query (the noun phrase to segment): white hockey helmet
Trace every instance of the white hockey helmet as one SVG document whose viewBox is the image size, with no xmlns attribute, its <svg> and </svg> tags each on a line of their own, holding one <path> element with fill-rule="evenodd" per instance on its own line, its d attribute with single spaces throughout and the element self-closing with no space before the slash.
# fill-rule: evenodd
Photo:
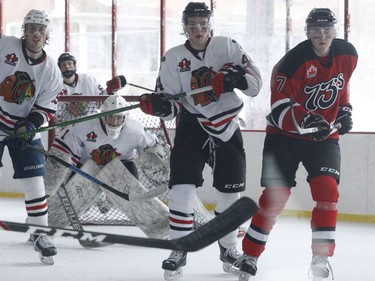
<svg viewBox="0 0 375 281">
<path fill-rule="evenodd" d="M 46 26 L 46 35 L 48 36 L 50 33 L 52 29 L 52 20 L 44 10 L 39 10 L 31 9 L 24 18 L 23 25 L 22 24 L 23 32 L 24 33 L 25 33 L 25 29 L 28 23 L 29 24 L 40 24 Z"/>
<path fill-rule="evenodd" d="M 125 120 L 128 112 L 120 112 L 114 114 L 101 117 L 102 122 L 104 123 L 106 134 L 112 139 L 117 139 L 119 135 L 125 124 Z M 127 103 L 124 98 L 118 95 L 110 95 L 104 102 L 101 107 L 101 112 L 106 112 L 117 109 L 122 108 L 127 106 Z"/>
</svg>

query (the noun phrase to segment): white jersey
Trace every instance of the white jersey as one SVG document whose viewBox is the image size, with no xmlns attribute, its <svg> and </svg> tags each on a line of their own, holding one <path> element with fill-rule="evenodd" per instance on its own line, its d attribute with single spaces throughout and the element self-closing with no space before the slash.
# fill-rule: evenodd
<svg viewBox="0 0 375 281">
<path fill-rule="evenodd" d="M 16 122 L 26 117 L 32 112 L 38 112 L 43 118 L 45 123 L 49 120 L 50 116 L 56 112 L 56 97 L 61 90 L 63 81 L 60 72 L 55 61 L 44 53 L 43 57 L 36 62 L 32 62 L 26 57 L 22 47 L 22 40 L 12 36 L 6 36 L 2 35 L 0 38 L 0 122 L 9 129 L 13 129 Z M 37 134 L 35 138 L 40 138 L 40 134 Z"/>
<path fill-rule="evenodd" d="M 189 92 L 194 89 L 210 85 L 213 77 L 226 63 L 232 63 L 236 65 L 240 65 L 245 69 L 248 88 L 241 91 L 248 96 L 257 96 L 263 83 L 262 82 L 259 71 L 250 58 L 236 41 L 230 38 L 221 36 L 216 36 L 211 38 L 204 51 L 198 52 L 192 49 L 188 43 L 174 47 L 167 52 L 162 60 L 156 87 L 159 93 L 173 94 L 178 94 L 184 92 Z M 211 99 L 207 93 L 201 93 L 185 97 L 180 100 L 183 107 L 188 111 L 195 116 L 204 130 L 211 135 L 226 141 L 230 139 L 234 132 L 238 127 L 238 114 L 241 110 L 243 106 L 243 100 L 234 92 L 222 94 L 218 101 Z M 176 112 L 172 112 L 170 116 L 163 118 L 169 120 L 175 116 Z"/>
<path fill-rule="evenodd" d="M 66 127 L 55 140 L 52 146 L 64 152 L 72 155 L 72 159 L 75 164 L 79 163 L 84 163 L 91 158 L 90 153 L 101 146 L 109 144 L 120 154 L 119 159 L 129 161 L 134 160 L 137 154 L 141 154 L 145 148 L 154 146 L 157 142 L 157 137 L 153 134 L 149 133 L 139 121 L 133 119 L 128 116 L 126 116 L 125 124 L 118 138 L 114 140 L 110 138 L 106 135 L 104 126 L 100 119 L 100 118 L 91 120 L 86 122 L 79 123 Z"/>
<path fill-rule="evenodd" d="M 101 85 L 96 79 L 95 77 L 89 74 L 83 73 L 79 74 L 76 74 L 76 82 L 74 86 L 64 83 L 63 88 L 61 95 L 100 95 L 107 94 L 106 92 Z"/>
<path fill-rule="evenodd" d="M 89 74 L 81 73 L 83 74 L 75 74 L 75 84 L 73 85 L 67 84 L 64 82 L 62 91 L 59 95 L 98 95 L 107 95 L 107 92 L 96 79 L 95 77 Z M 95 113 L 98 109 L 97 103 L 93 102 L 87 103 L 82 103 L 80 107 L 75 104 L 72 105 L 60 102 L 59 102 L 57 112 L 57 120 L 59 123 L 64 122 L 75 119 L 88 113 Z"/>
</svg>

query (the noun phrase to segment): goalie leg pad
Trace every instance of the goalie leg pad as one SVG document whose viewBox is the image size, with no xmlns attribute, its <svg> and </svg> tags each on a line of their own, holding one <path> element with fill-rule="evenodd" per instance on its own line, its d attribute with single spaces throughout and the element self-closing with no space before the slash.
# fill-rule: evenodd
<svg viewBox="0 0 375 281">
<path fill-rule="evenodd" d="M 114 206 L 123 211 L 126 216 L 136 225 L 150 238 L 164 239 L 168 237 L 169 233 L 169 212 L 167 206 L 157 198 L 152 199 L 139 202 L 129 202 L 109 191 L 105 189 L 104 191 Z M 97 178 L 107 183 L 117 190 L 130 194 L 139 194 L 148 191 L 125 167 L 118 158 L 115 158 L 103 167 L 97 175 Z"/>
<path fill-rule="evenodd" d="M 44 177 L 44 182 L 47 195 L 52 196 L 56 194 L 58 188 L 65 182 L 66 182 L 71 174 L 71 170 L 69 168 L 65 167 L 59 163 L 55 160 L 47 157 L 45 165 L 46 165 L 46 174 Z M 53 147 L 48 151 L 52 154 L 71 164 L 72 164 L 71 156 L 70 155 L 59 150 Z"/>
<path fill-rule="evenodd" d="M 169 173 L 169 166 L 170 148 L 165 144 L 161 143 L 157 143 L 154 147 L 147 147 L 141 155 L 136 159 L 136 163 L 138 167 L 141 167 L 142 171 L 148 174 L 161 173 L 168 175 Z"/>
<path fill-rule="evenodd" d="M 78 217 L 82 216 L 93 204 L 98 196 L 100 196 L 102 192 L 98 185 L 76 173 L 65 185 L 66 190 L 71 200 L 73 207 L 76 212 Z M 54 226 L 61 227 L 65 227 L 70 225 L 69 219 L 67 214 L 62 203 L 57 193 L 53 196 L 48 198 L 49 212 L 49 225 Z M 81 168 L 81 170 L 91 175 L 96 175 L 101 168 L 93 161 L 90 158 Z"/>
</svg>

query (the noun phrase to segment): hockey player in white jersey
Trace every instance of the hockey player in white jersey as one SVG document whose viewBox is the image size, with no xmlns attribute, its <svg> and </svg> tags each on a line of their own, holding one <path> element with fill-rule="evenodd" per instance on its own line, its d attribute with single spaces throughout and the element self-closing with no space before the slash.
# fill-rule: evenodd
<svg viewBox="0 0 375 281">
<path fill-rule="evenodd" d="M 148 191 L 138 180 L 138 172 L 134 161 L 141 155 L 149 154 L 148 161 L 153 168 L 166 173 L 169 171 L 169 147 L 159 142 L 156 136 L 148 132 L 141 123 L 128 116 L 127 112 L 121 112 L 115 114 L 68 126 L 63 130 L 53 143 L 50 152 L 67 160 L 71 159 L 75 165 L 83 164 L 81 169 L 116 189 L 126 193 L 133 192 L 139 193 Z M 47 174 L 45 179 L 50 209 L 49 220 L 50 225 L 67 227 L 70 223 L 56 192 L 63 183 L 71 199 L 72 204 L 77 213 L 78 217 L 84 214 L 93 204 L 103 191 L 115 207 L 119 209 L 149 237 L 163 239 L 167 238 L 169 233 L 168 212 L 167 206 L 157 198 L 138 202 L 130 202 L 105 189 L 103 190 L 98 185 L 79 175 L 70 176 L 70 169 L 65 168 L 51 160 L 47 160 Z M 101 108 L 102 112 L 113 110 L 127 106 L 125 99 L 118 95 L 112 95 L 107 98 Z"/>
<path fill-rule="evenodd" d="M 259 71 L 250 58 L 235 40 L 221 36 L 211 37 L 212 12 L 204 2 L 190 2 L 183 11 L 182 22 L 187 41 L 183 44 L 168 50 L 162 60 L 156 87 L 157 93 L 143 95 L 140 99 L 140 106 L 143 112 L 169 120 L 174 118 L 179 112 L 179 122 L 171 154 L 170 177 L 171 198 L 169 202 L 170 218 L 170 239 L 178 238 L 191 232 L 194 213 L 192 203 L 196 190 L 203 182 L 202 171 L 206 162 L 213 169 L 214 185 L 217 204 L 215 213 L 220 214 L 240 197 L 240 192 L 245 190 L 246 167 L 242 136 L 239 127 L 239 113 L 243 107 L 242 99 L 234 92 L 235 88 L 241 90 L 245 95 L 253 97 L 259 94 L 262 83 Z M 226 272 L 239 272 L 234 263 L 241 254 L 236 250 L 237 230 L 219 239 L 220 259 Z M 165 279 L 171 279 L 181 276 L 182 268 L 186 263 L 186 252 L 172 251 L 168 259 L 163 261 L 162 266 L 165 271 Z M 164 95 L 174 95 L 212 84 L 213 91 L 205 92 L 182 98 L 178 101 L 162 101 Z"/>
<path fill-rule="evenodd" d="M 63 89 L 59 95 L 109 95 L 113 94 L 126 85 L 126 79 L 122 76 L 116 76 L 112 79 L 106 82 L 106 90 L 102 86 L 93 75 L 86 73 L 77 73 L 77 59 L 71 54 L 66 52 L 61 54 L 58 59 L 58 66 L 64 79 Z M 60 116 L 57 117 L 61 123 L 86 114 L 91 106 L 91 113 L 95 107 L 96 109 L 96 102 L 90 103 L 85 102 L 80 104 L 80 106 L 72 105 L 72 106 L 68 103 L 60 103 L 57 105 L 65 108 L 58 108 L 58 112 L 65 112 L 64 119 Z M 66 114 L 67 111 L 71 114 Z"/>
<path fill-rule="evenodd" d="M 37 10 L 30 10 L 23 20 L 23 34 L 21 39 L 11 36 L 0 35 L 0 128 L 19 134 L 26 132 L 32 132 L 48 121 L 50 116 L 56 112 L 56 98 L 62 87 L 61 75 L 55 61 L 44 52 L 44 46 L 48 43 L 52 26 L 52 21 L 45 11 Z M 14 171 L 13 178 L 20 182 L 25 194 L 25 204 L 28 223 L 40 225 L 48 225 L 48 209 L 43 178 L 45 171 L 45 159 L 43 155 L 27 147 L 25 143 L 18 138 L 3 140 L 5 135 L 1 133 L 0 150 L 0 161 L 6 145 L 12 160 Z M 33 248 L 39 252 L 41 261 L 48 264 L 54 264 L 53 257 L 57 252 L 55 247 L 44 235 L 33 235 Z M 21 137 L 38 146 L 42 146 L 40 133 L 29 133 Z"/>
</svg>

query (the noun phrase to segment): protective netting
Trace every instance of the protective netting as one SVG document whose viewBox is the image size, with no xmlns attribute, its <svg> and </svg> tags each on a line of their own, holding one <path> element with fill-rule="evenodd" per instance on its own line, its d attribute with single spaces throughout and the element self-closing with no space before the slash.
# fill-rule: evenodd
<svg viewBox="0 0 375 281">
<path fill-rule="evenodd" d="M 86 115 L 98 113 L 98 110 L 106 98 L 105 96 L 59 96 L 57 113 L 54 123 L 59 124 Z M 110 200 L 108 200 L 103 192 L 99 198 L 80 219 L 82 224 L 107 225 L 134 225 L 122 211 L 113 206 Z M 159 140 L 173 147 L 173 141 L 175 134 L 176 123 L 175 119 L 171 121 L 164 122 L 159 118 L 144 114 L 139 108 L 135 108 L 128 111 L 130 117 L 141 122 L 147 130 L 157 136 Z M 169 175 L 164 173 L 158 172 L 150 174 L 142 170 L 142 167 L 136 163 L 139 174 L 139 181 L 149 190 L 161 185 L 167 185 Z M 213 217 L 206 209 L 198 197 L 196 197 L 195 204 L 195 227 L 201 226 Z M 58 126 L 58 128 L 50 132 L 49 137 L 49 143 L 51 143 L 62 127 Z M 157 197 L 168 205 L 169 194 L 169 190 Z M 137 103 L 139 97 L 133 96 L 123 96 L 131 104 Z"/>
</svg>

